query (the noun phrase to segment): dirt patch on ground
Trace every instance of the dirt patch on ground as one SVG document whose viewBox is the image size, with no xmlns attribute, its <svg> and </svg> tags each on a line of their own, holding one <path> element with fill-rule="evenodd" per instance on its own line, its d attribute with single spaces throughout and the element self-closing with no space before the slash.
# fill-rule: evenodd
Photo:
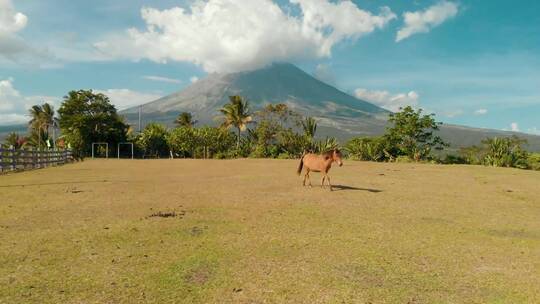
<svg viewBox="0 0 540 304">
<path fill-rule="evenodd" d="M 146 217 L 149 218 L 175 218 L 177 217 L 181 219 L 185 216 L 186 212 L 187 211 L 182 210 L 178 212 L 176 211 L 161 211 L 155 212 L 148 216 Z"/>
<path fill-rule="evenodd" d="M 184 278 L 186 282 L 186 283 L 194 285 L 203 285 L 207 283 L 211 278 L 212 274 L 212 271 L 210 267 L 206 266 L 200 266 L 195 269 L 191 270 Z"/>
<path fill-rule="evenodd" d="M 540 232 L 529 231 L 522 229 L 523 230 L 511 229 L 495 229 L 491 230 L 487 230 L 487 234 L 498 237 L 507 238 L 527 239 L 540 240 Z"/>
</svg>

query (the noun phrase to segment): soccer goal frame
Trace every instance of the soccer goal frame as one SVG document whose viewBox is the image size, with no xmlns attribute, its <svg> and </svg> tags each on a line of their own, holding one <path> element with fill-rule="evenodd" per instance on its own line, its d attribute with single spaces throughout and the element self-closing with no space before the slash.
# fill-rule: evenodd
<svg viewBox="0 0 540 304">
<path fill-rule="evenodd" d="M 108 143 L 100 142 L 95 142 L 97 143 L 92 143 L 92 159 L 96 158 L 95 157 L 95 146 L 106 146 L 106 158 L 108 158 L 109 154 L 109 145 Z"/>
<path fill-rule="evenodd" d="M 128 142 L 124 142 L 122 143 L 118 143 L 117 148 L 117 158 L 120 159 L 120 147 L 124 145 L 132 146 L 131 147 L 131 159 L 134 159 L 134 147 L 133 143 Z"/>
</svg>

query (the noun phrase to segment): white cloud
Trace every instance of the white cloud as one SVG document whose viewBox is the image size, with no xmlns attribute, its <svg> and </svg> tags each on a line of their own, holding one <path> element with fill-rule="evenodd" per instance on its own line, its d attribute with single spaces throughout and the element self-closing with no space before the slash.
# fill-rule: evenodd
<svg viewBox="0 0 540 304">
<path fill-rule="evenodd" d="M 13 86 L 13 78 L 8 78 L 10 79 L 0 81 L 0 112 L 13 111 L 16 105 L 15 101 L 20 100 L 20 94 Z"/>
<path fill-rule="evenodd" d="M 382 7 L 378 15 L 362 10 L 349 0 L 335 2 L 328 0 L 289 0 L 290 4 L 299 9 L 299 16 L 294 16 L 284 10 L 271 0 L 209 0 L 193 2 L 189 9 L 177 7 L 165 10 L 144 7 L 141 11 L 142 17 L 146 24 L 146 29 L 142 30 L 134 28 L 128 29 L 126 34 L 112 35 L 94 44 L 97 49 L 114 58 L 126 58 L 135 60 L 146 59 L 162 63 L 169 61 L 189 62 L 202 66 L 207 72 L 229 72 L 254 69 L 276 61 L 285 61 L 296 58 L 313 58 L 330 57 L 333 46 L 345 40 L 354 40 L 383 27 L 397 16 L 387 7 Z"/>
<path fill-rule="evenodd" d="M 14 78 L 9 78 L 4 80 L 0 80 L 0 125 L 7 125 L 17 123 L 24 123 L 28 121 L 27 112 L 32 105 L 45 103 L 46 102 L 56 107 L 59 105 L 60 99 L 56 97 L 44 96 L 24 96 L 14 87 Z"/>
<path fill-rule="evenodd" d="M 510 126 L 511 126 L 511 131 L 518 132 L 520 131 L 518 123 L 514 122 L 512 122 Z"/>
<path fill-rule="evenodd" d="M 0 33 L 15 33 L 25 28 L 27 24 L 28 20 L 27 16 L 19 12 L 16 12 L 10 0 L 0 0 Z"/>
<path fill-rule="evenodd" d="M 135 91 L 127 89 L 109 89 L 107 90 L 96 90 L 95 93 L 101 93 L 109 97 L 110 101 L 115 105 L 118 110 L 122 110 L 130 107 L 139 105 L 147 103 L 158 99 L 162 97 L 162 95 L 151 93 L 147 93 Z"/>
<path fill-rule="evenodd" d="M 403 15 L 405 25 L 397 32 L 396 43 L 411 36 L 418 33 L 427 33 L 433 28 L 441 24 L 445 21 L 457 15 L 458 11 L 458 4 L 446 1 L 443 1 L 430 7 L 423 11 L 411 12 L 405 12 Z"/>
<path fill-rule="evenodd" d="M 14 64 L 23 64 L 29 66 L 35 66 L 44 67 L 49 64 L 42 62 L 46 59 L 53 59 L 47 49 L 33 47 L 17 34 L 27 26 L 28 20 L 27 16 L 20 12 L 17 12 L 14 7 L 11 0 L 0 0 L 0 64 L 5 65 Z"/>
<path fill-rule="evenodd" d="M 387 91 L 371 91 L 363 88 L 355 89 L 355 96 L 360 99 L 370 102 L 383 108 L 391 111 L 396 112 L 401 108 L 408 106 L 412 106 L 413 108 L 417 108 L 419 104 L 419 96 L 417 92 L 411 91 L 407 93 L 403 93 L 393 94 Z"/>
<path fill-rule="evenodd" d="M 16 12 L 10 0 L 0 0 L 0 56 L 11 58 L 15 56 L 16 54 L 24 52 L 27 48 L 26 43 L 19 37 L 15 34 L 25 28 L 28 20 L 26 16 L 20 12 Z"/>
<path fill-rule="evenodd" d="M 145 76 L 142 78 L 149 80 L 161 82 L 171 83 L 178 84 L 182 83 L 182 81 L 177 79 L 170 78 L 158 76 Z"/>
<path fill-rule="evenodd" d="M 474 114 L 477 115 L 484 115 L 488 113 L 488 110 L 486 109 L 479 109 L 475 111 Z"/>
<path fill-rule="evenodd" d="M 56 97 L 35 95 L 33 96 L 24 96 L 14 87 L 14 79 L 10 78 L 5 80 L 0 80 L 0 125 L 8 125 L 13 124 L 26 123 L 29 118 L 27 114 L 29 108 L 35 104 L 50 103 L 57 110 L 61 102 L 61 98 Z M 146 93 L 134 91 L 127 89 L 109 89 L 107 90 L 96 90 L 95 93 L 102 93 L 108 96 L 112 103 L 119 109 L 123 109 L 153 101 L 162 97 L 162 95 L 153 93 Z"/>
<path fill-rule="evenodd" d="M 193 76 L 190 78 L 190 82 L 193 83 L 195 83 L 199 81 L 199 78 L 197 76 Z"/>
</svg>

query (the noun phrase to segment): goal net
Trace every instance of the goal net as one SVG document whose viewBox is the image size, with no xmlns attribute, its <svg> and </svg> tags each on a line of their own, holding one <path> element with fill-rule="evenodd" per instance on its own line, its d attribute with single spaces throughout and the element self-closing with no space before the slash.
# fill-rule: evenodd
<svg viewBox="0 0 540 304">
<path fill-rule="evenodd" d="M 117 146 L 117 158 L 120 159 L 122 158 L 127 159 L 134 159 L 134 147 L 133 143 L 130 143 L 126 142 L 124 143 L 119 143 Z"/>
<path fill-rule="evenodd" d="M 92 143 L 92 158 L 108 158 L 109 156 L 109 144 L 107 143 L 98 142 L 96 143 Z"/>
</svg>

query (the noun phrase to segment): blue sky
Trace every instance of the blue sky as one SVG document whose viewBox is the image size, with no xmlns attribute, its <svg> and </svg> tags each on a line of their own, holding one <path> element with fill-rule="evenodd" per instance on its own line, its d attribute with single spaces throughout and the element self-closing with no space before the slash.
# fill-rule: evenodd
<svg viewBox="0 0 540 304">
<path fill-rule="evenodd" d="M 273 61 L 291 61 L 307 71 L 347 92 L 390 109 L 409 104 L 435 113 L 442 122 L 497 129 L 513 129 L 540 135 L 540 1 L 509 2 L 500 0 L 482 1 L 387 1 L 365 0 L 345 1 L 313 0 L 269 1 L 211 0 L 199 5 L 199 15 L 192 12 L 193 1 L 98 0 L 94 1 L 52 0 L 0 0 L 0 125 L 22 121 L 28 105 L 44 100 L 58 104 L 69 90 L 84 88 L 105 92 L 121 108 L 140 102 L 146 102 L 179 90 L 210 72 L 229 72 L 255 68 Z M 216 7 L 224 11 L 201 23 Z M 169 10 L 175 7 L 185 8 L 184 12 Z M 159 29 L 153 31 L 146 28 L 150 24 Z M 241 24 L 234 20 L 248 20 Z"/>
</svg>

